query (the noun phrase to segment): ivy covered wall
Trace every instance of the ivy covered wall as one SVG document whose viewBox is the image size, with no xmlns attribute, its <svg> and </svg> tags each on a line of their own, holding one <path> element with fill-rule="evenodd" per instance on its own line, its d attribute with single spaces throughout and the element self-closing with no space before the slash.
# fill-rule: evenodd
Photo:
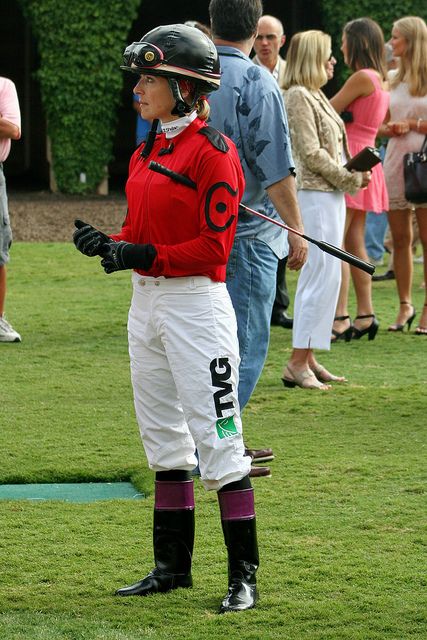
<svg viewBox="0 0 427 640">
<path fill-rule="evenodd" d="M 65 193 L 94 192 L 99 184 L 105 177 L 106 167 L 111 160 L 117 110 L 123 81 L 123 73 L 119 68 L 127 41 L 127 37 L 141 0 L 20 0 L 23 10 L 29 21 L 36 40 L 40 57 L 40 68 L 37 73 L 40 84 L 43 104 L 47 121 L 47 129 L 51 144 L 52 164 L 58 189 Z"/>
<path fill-rule="evenodd" d="M 40 58 L 40 68 L 37 72 L 51 147 L 53 170 L 59 190 L 65 193 L 77 193 L 94 192 L 105 176 L 107 166 L 111 160 L 123 75 L 119 69 L 131 26 L 142 0 L 19 0 L 36 39 Z M 333 39 L 333 51 L 339 63 L 337 69 L 337 85 L 341 85 L 347 72 L 344 67 L 340 51 L 342 26 L 355 17 L 370 16 L 382 26 L 387 41 L 394 20 L 405 15 L 418 15 L 427 20 L 427 0 L 344 0 L 312 0 L 323 23 L 316 26 L 330 33 Z M 307 8 L 311 4 L 306 0 Z"/>
</svg>

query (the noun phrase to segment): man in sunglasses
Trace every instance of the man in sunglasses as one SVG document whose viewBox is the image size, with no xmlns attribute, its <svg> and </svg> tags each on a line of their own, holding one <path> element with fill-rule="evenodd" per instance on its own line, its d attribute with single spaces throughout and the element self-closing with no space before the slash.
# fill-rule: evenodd
<svg viewBox="0 0 427 640">
<path fill-rule="evenodd" d="M 253 47 L 256 54 L 252 59 L 254 63 L 267 68 L 277 82 L 283 94 L 284 89 L 283 84 L 283 79 L 285 70 L 286 62 L 279 54 L 280 50 L 285 43 L 286 39 L 282 22 L 273 16 L 269 15 L 263 15 L 258 22 L 258 31 Z"/>
</svg>

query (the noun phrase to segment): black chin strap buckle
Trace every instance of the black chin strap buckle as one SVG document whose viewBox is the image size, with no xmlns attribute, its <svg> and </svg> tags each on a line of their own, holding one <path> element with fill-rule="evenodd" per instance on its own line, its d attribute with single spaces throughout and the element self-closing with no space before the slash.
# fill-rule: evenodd
<svg viewBox="0 0 427 640">
<path fill-rule="evenodd" d="M 182 95 L 179 85 L 178 81 L 174 78 L 168 78 L 169 85 L 173 96 L 176 102 L 174 109 L 171 112 L 172 115 L 177 115 L 183 117 L 187 113 L 191 112 L 191 106 L 186 103 Z"/>
</svg>

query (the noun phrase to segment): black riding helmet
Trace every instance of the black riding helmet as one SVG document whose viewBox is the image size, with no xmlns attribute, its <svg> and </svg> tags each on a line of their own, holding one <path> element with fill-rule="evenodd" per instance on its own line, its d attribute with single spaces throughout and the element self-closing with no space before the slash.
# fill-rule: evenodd
<svg viewBox="0 0 427 640">
<path fill-rule="evenodd" d="M 217 51 L 212 41 L 199 29 L 182 24 L 172 24 L 158 27 L 145 34 L 139 42 L 134 42 L 124 50 L 124 64 L 121 68 L 137 74 L 145 74 L 165 76 L 168 80 L 176 103 L 173 113 L 181 115 L 192 110 L 197 99 L 202 95 L 218 89 L 220 84 L 220 66 Z M 183 78 L 193 81 L 195 88 L 195 93 L 192 104 L 188 105 L 183 98 L 178 83 L 179 78 Z"/>
</svg>

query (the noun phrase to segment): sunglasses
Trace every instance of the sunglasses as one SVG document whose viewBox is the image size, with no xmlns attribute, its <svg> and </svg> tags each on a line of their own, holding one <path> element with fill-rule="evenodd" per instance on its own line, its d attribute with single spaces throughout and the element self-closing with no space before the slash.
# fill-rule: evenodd
<svg viewBox="0 0 427 640">
<path fill-rule="evenodd" d="M 266 39 L 270 42 L 272 42 L 279 38 L 280 37 L 276 34 L 269 34 L 265 35 L 257 35 L 256 38 L 257 41 L 262 41 L 260 40 Z"/>
</svg>

